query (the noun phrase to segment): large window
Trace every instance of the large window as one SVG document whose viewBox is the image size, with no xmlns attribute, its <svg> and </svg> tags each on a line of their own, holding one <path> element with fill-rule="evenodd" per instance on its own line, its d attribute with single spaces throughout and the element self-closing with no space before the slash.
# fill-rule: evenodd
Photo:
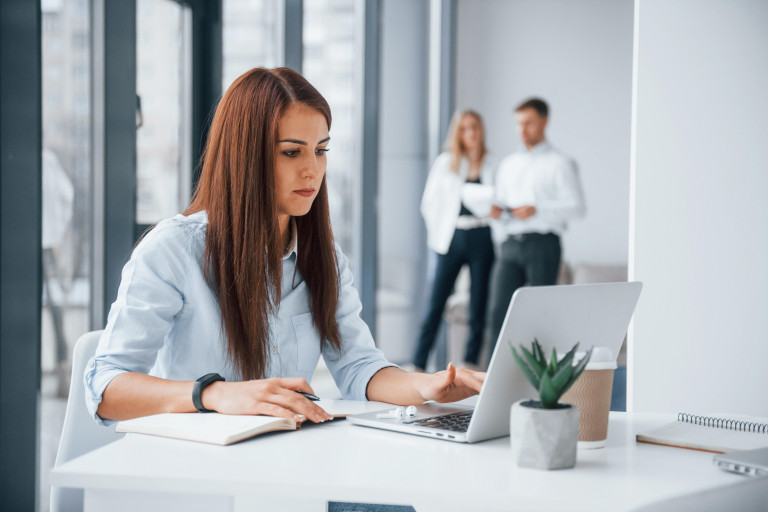
<svg viewBox="0 0 768 512">
<path fill-rule="evenodd" d="M 136 140 L 137 164 L 137 190 L 136 221 L 137 225 L 150 225 L 184 210 L 191 195 L 192 156 L 191 141 L 191 10 L 172 0 L 137 0 L 136 24 L 137 135 Z"/>
<path fill-rule="evenodd" d="M 358 49 L 362 43 L 358 9 L 363 8 L 362 3 L 354 0 L 312 0 L 304 3 L 303 24 L 303 74 L 324 96 L 330 105 L 332 112 L 331 142 L 329 146 L 327 177 L 331 214 L 335 238 L 348 258 L 354 272 L 359 272 L 355 265 L 360 255 L 358 230 L 360 215 L 361 185 L 360 153 L 361 149 L 360 110 L 362 106 L 361 89 L 362 67 L 356 60 Z"/>
<path fill-rule="evenodd" d="M 191 83 L 206 66 L 201 65 L 200 39 L 193 42 L 192 26 L 197 31 L 199 18 L 191 16 L 190 5 L 195 9 L 203 3 L 178 0 L 136 0 L 136 39 L 128 24 L 124 33 L 91 33 L 91 28 L 106 25 L 91 16 L 104 10 L 102 3 L 91 0 L 40 0 L 42 14 L 43 108 L 43 228 L 44 278 L 42 324 L 42 393 L 39 495 L 40 510 L 47 510 L 50 490 L 48 474 L 56 456 L 69 386 L 71 351 L 78 337 L 103 321 L 90 318 L 92 291 L 118 273 L 106 265 L 126 255 L 105 241 L 105 234 L 124 227 L 122 220 L 103 215 L 101 202 L 114 204 L 114 198 L 96 195 L 104 185 L 101 174 L 93 171 L 116 153 L 127 167 L 125 155 L 132 155 L 132 141 L 110 146 L 111 153 L 105 157 L 105 140 L 114 142 L 120 130 L 133 129 L 134 94 L 114 90 L 115 69 L 110 67 L 104 80 L 94 83 L 104 65 L 100 54 L 136 48 L 136 206 L 135 225 L 146 226 L 184 210 L 189 200 L 196 157 L 191 147 L 196 131 L 204 128 L 192 125 L 192 114 L 204 125 L 209 105 L 198 102 L 198 92 L 215 97 L 209 83 Z M 334 233 L 360 284 L 361 260 L 361 212 L 376 205 L 362 200 L 363 66 L 362 55 L 364 23 L 361 14 L 366 4 L 358 0 L 306 0 L 289 5 L 301 9 L 302 31 L 293 42 L 302 44 L 302 72 L 329 101 L 333 115 L 327 179 Z M 256 66 L 275 67 L 284 63 L 286 3 L 282 0 L 222 0 L 221 78 L 223 91 L 237 76 Z M 120 116 L 118 126 L 103 123 L 102 101 Z M 99 257 L 99 248 L 120 253 L 118 257 Z M 219 48 L 215 34 L 204 48 Z M 133 185 L 121 168 L 119 178 Z M 288 19 L 288 26 L 298 27 L 298 19 Z M 202 27 L 200 37 L 207 37 L 210 27 Z M 120 71 L 134 64 L 119 61 Z M 213 62 L 209 68 L 217 70 L 219 62 Z M 105 18 L 114 24 L 114 14 Z"/>
<path fill-rule="evenodd" d="M 222 37 L 223 60 L 222 91 L 225 91 L 234 80 L 243 73 L 257 66 L 272 67 L 279 65 L 279 43 L 281 6 L 282 0 L 223 0 L 222 11 L 223 24 Z"/>
<path fill-rule="evenodd" d="M 42 151 L 43 173 L 42 243 L 43 253 L 43 276 L 41 332 L 42 397 L 41 406 L 41 435 L 39 493 L 40 510 L 47 510 L 49 497 L 48 472 L 53 464 L 60 434 L 69 386 L 71 353 L 76 339 L 89 328 L 92 226 L 91 95 L 90 4 L 88 0 L 43 0 L 41 4 L 42 20 L 42 66 L 43 146 Z"/>
</svg>

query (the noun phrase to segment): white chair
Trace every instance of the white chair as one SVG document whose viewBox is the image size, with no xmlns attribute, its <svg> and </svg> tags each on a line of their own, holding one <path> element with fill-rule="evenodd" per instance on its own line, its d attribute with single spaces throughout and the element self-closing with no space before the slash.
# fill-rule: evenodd
<svg viewBox="0 0 768 512">
<path fill-rule="evenodd" d="M 118 439 L 124 435 L 115 433 L 114 427 L 104 427 L 97 424 L 92 418 L 86 407 L 85 401 L 84 376 L 85 366 L 96 350 L 102 331 L 92 331 L 83 335 L 78 339 L 74 348 L 71 381 L 63 428 L 58 451 L 54 467 Z M 51 487 L 51 495 L 50 508 L 51 512 L 83 511 L 83 489 Z"/>
</svg>

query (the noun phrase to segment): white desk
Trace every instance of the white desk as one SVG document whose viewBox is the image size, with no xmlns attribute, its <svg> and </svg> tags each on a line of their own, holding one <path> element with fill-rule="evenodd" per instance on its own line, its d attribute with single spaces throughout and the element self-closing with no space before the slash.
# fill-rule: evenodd
<svg viewBox="0 0 768 512">
<path fill-rule="evenodd" d="M 516 468 L 511 461 L 508 437 L 470 445 L 460 444 L 349 425 L 343 420 L 304 427 L 301 431 L 272 433 L 226 447 L 133 434 L 53 469 L 51 477 L 53 485 L 84 488 L 86 510 L 185 510 L 266 510 L 325 511 L 327 501 L 410 504 L 419 512 L 438 510 L 565 510 L 622 511 L 676 496 L 743 482 L 746 477 L 722 472 L 713 466 L 711 453 L 636 443 L 634 434 L 673 420 L 673 415 L 632 415 L 611 412 L 608 447 L 596 450 L 579 450 L 577 466 L 571 470 L 543 471 Z"/>
</svg>

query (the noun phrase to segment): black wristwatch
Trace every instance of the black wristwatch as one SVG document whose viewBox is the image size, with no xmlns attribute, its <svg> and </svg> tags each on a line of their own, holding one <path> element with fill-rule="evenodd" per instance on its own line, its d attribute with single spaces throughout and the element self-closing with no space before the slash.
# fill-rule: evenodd
<svg viewBox="0 0 768 512">
<path fill-rule="evenodd" d="M 202 403 L 202 393 L 205 388 L 211 384 L 218 381 L 225 381 L 225 379 L 220 375 L 216 373 L 210 373 L 201 377 L 196 380 L 193 387 L 192 398 L 193 403 L 199 412 L 216 412 L 205 408 Z"/>
</svg>

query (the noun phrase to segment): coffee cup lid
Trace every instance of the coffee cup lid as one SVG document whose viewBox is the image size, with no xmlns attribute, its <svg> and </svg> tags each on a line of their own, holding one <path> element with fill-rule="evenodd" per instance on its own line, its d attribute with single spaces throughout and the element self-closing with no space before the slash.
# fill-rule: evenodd
<svg viewBox="0 0 768 512">
<path fill-rule="evenodd" d="M 602 370 L 615 369 L 617 368 L 616 357 L 610 349 L 606 347 L 594 347 L 589 361 L 586 366 L 585 370 Z"/>
<path fill-rule="evenodd" d="M 602 370 L 615 369 L 617 368 L 616 357 L 610 349 L 606 347 L 594 347 L 590 359 L 585 368 L 587 370 Z M 578 351 L 574 356 L 575 363 L 579 361 L 586 355 L 586 351 Z M 560 354 L 557 356 L 561 357 L 565 354 Z"/>
</svg>

